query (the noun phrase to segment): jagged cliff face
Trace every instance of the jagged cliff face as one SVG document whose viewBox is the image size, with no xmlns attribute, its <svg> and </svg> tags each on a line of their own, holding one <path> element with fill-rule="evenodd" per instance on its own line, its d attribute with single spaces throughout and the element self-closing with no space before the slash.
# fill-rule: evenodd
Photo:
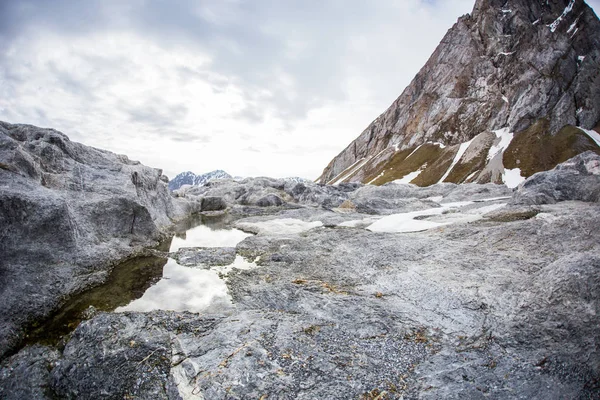
<svg viewBox="0 0 600 400">
<path fill-rule="evenodd" d="M 398 99 L 353 142 L 330 162 L 319 179 L 320 183 L 358 182 L 381 184 L 398 179 L 423 186 L 441 182 L 490 182 L 514 184 L 536 172 L 549 169 L 586 149 L 600 153 L 600 82 L 600 21 L 584 0 L 477 0 L 473 12 L 460 18 L 448 32 L 429 60 Z"/>
</svg>

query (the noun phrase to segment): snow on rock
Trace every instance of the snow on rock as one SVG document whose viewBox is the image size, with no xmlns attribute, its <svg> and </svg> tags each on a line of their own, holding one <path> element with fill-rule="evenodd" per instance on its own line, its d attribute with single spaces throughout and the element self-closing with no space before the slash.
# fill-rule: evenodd
<svg viewBox="0 0 600 400">
<path fill-rule="evenodd" d="M 331 181 L 329 183 L 330 185 L 334 185 L 338 184 L 342 182 L 350 176 L 356 171 L 360 169 L 369 159 L 365 158 L 361 158 L 349 167 L 343 171 Z"/>
<path fill-rule="evenodd" d="M 600 134 L 597 132 L 593 130 L 589 130 L 585 129 L 579 127 L 579 129 L 586 133 L 600 148 Z"/>
<path fill-rule="evenodd" d="M 438 183 L 442 183 L 445 180 L 462 157 L 473 141 L 475 139 L 472 139 L 469 141 L 461 144 L 457 153 L 450 167 L 438 182 Z"/>
<path fill-rule="evenodd" d="M 555 32 L 558 27 L 563 19 L 571 12 L 575 3 L 575 0 L 571 0 L 561 15 L 550 25 L 549 25 L 551 32 Z"/>
<path fill-rule="evenodd" d="M 522 176 L 520 168 L 513 169 L 505 169 L 503 174 L 502 179 L 506 186 L 510 188 L 516 188 L 520 184 L 526 180 L 526 178 Z"/>
<path fill-rule="evenodd" d="M 441 204 L 441 207 L 386 216 L 375 222 L 365 229 L 375 232 L 402 233 L 417 232 L 452 224 L 473 222 L 482 218 L 484 214 L 496 210 L 505 206 L 507 204 L 494 204 L 478 207 L 475 202 L 469 201 Z M 419 217 L 432 217 L 428 219 L 415 219 Z M 468 206 L 475 207 L 463 210 L 461 209 Z M 495 199 L 489 199 L 490 202 Z M 447 212 L 450 210 L 454 212 Z"/>
<path fill-rule="evenodd" d="M 324 225 L 321 221 L 307 222 L 297 219 L 291 218 L 283 218 L 257 222 L 240 222 L 235 225 L 240 229 L 261 235 L 284 235 L 301 233 Z"/>
<path fill-rule="evenodd" d="M 385 170 L 382 172 L 376 177 L 367 183 L 367 184 L 371 184 L 378 179 L 384 176 L 385 172 Z"/>
<path fill-rule="evenodd" d="M 403 178 L 395 180 L 391 183 L 400 184 L 408 184 L 422 173 L 424 169 L 422 166 L 419 170 L 410 173 L 404 176 Z"/>
<path fill-rule="evenodd" d="M 492 159 L 497 155 L 504 152 L 510 144 L 514 136 L 514 133 L 510 132 L 508 128 L 504 128 L 499 130 L 494 131 L 494 133 L 498 139 L 500 139 L 498 144 L 491 146 L 488 153 L 487 158 L 488 161 Z"/>
</svg>

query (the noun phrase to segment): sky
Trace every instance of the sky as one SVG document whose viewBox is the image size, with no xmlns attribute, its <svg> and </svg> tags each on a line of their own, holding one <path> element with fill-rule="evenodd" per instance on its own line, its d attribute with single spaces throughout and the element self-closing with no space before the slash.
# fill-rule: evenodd
<svg viewBox="0 0 600 400">
<path fill-rule="evenodd" d="M 127 155 L 145 164 L 162 169 L 170 178 L 183 171 L 202 173 L 221 168 L 235 176 L 257 176 L 318 178 L 324 167 L 400 95 L 458 17 L 471 11 L 475 0 L 127 0 L 0 0 L 0 120 L 58 129 L 75 141 Z M 600 0 L 587 2 L 599 11 Z"/>
</svg>

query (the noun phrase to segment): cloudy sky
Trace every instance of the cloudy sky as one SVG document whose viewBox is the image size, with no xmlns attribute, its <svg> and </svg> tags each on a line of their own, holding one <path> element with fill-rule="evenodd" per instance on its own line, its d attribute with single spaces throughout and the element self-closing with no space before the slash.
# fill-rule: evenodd
<svg viewBox="0 0 600 400">
<path fill-rule="evenodd" d="M 0 0 L 0 120 L 56 128 L 81 143 L 122 153 L 151 166 L 162 168 L 171 177 L 185 169 L 200 173 L 219 168 L 240 176 L 300 176 L 315 179 L 326 165 L 400 94 L 459 16 L 471 11 L 475 0 L 271 0 Z M 600 10 L 600 0 L 587 2 Z"/>
</svg>

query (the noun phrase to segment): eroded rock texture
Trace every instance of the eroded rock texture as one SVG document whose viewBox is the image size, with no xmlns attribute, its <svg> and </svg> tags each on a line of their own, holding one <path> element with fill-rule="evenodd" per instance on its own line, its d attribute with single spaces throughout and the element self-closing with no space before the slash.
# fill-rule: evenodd
<svg viewBox="0 0 600 400">
<path fill-rule="evenodd" d="M 564 188 L 598 190 L 597 171 L 600 156 L 586 152 L 551 171 L 531 177 L 513 193 L 502 185 L 466 185 L 444 184 L 422 188 L 411 185 L 387 184 L 382 186 L 346 185 L 331 187 L 308 183 L 288 187 L 273 179 L 213 182 L 204 194 L 221 197 L 234 217 L 232 225 L 257 232 L 233 248 L 211 249 L 197 248 L 181 249 L 177 254 L 182 264 L 221 265 L 236 255 L 258 262 L 258 268 L 228 271 L 226 283 L 233 303 L 226 313 L 215 315 L 162 311 L 143 313 L 101 313 L 82 323 L 66 340 L 64 349 L 33 345 L 4 360 L 0 367 L 0 397 L 8 399 L 35 398 L 290 399 L 482 399 L 594 399 L 600 397 L 600 355 L 598 351 L 600 316 L 600 205 L 596 198 L 581 198 L 582 191 Z M 265 207 L 247 204 L 263 198 L 268 192 L 285 199 L 286 205 Z M 400 234 L 393 227 L 404 222 L 410 214 L 412 230 Z M 550 201 L 522 201 L 547 197 L 548 193 L 559 193 Z"/>
<path fill-rule="evenodd" d="M 0 355 L 17 342 L 25 325 L 44 316 L 71 294 L 103 281 L 107 275 L 112 263 L 135 254 L 144 247 L 156 245 L 163 238 L 172 220 L 184 218 L 196 205 L 181 199 L 176 201 L 170 196 L 167 185 L 168 180 L 159 169 L 147 167 L 124 156 L 72 142 L 63 134 L 54 130 L 0 122 L 0 296 Z"/>
<path fill-rule="evenodd" d="M 439 182 L 501 182 L 506 179 L 506 169 L 518 171 L 524 177 L 549 169 L 579 153 L 590 150 L 600 153 L 599 144 L 578 127 L 598 132 L 600 120 L 600 21 L 583 0 L 477 0 L 472 14 L 464 16 L 450 29 L 426 64 L 397 100 L 327 166 L 319 179 L 321 183 L 358 182 L 380 184 L 405 177 L 417 170 L 421 173 L 408 179 L 421 187 Z"/>
</svg>

